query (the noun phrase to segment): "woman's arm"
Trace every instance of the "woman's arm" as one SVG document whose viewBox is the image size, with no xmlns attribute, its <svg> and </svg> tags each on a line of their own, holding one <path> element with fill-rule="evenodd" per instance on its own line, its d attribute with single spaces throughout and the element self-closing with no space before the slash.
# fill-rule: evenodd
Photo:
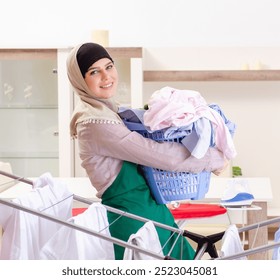
<svg viewBox="0 0 280 280">
<path fill-rule="evenodd" d="M 144 138 L 144 137 L 136 132 L 132 132 L 123 125 L 121 124 L 103 124 L 90 123 L 86 124 L 80 124 L 78 127 L 78 136 L 81 155 L 86 156 L 95 155 L 115 158 L 165 170 L 174 171 L 181 171 L 197 173 L 203 170 L 212 171 L 223 169 L 225 162 L 223 154 L 215 148 L 210 148 L 206 154 L 202 159 L 197 159 L 191 155 L 189 151 L 181 144 L 173 142 L 167 142 L 159 143 L 151 139 Z"/>
</svg>

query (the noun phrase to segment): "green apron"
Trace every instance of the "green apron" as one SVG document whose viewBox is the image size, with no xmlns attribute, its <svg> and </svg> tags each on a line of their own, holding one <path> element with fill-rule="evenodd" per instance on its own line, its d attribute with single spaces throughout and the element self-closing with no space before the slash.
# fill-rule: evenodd
<svg viewBox="0 0 280 280">
<path fill-rule="evenodd" d="M 165 204 L 157 204 L 153 198 L 144 178 L 141 174 L 136 164 L 128 162 L 124 162 L 121 170 L 114 182 L 105 192 L 102 197 L 102 203 L 111 207 L 155 221 L 169 226 L 178 228 L 173 216 Z M 110 232 L 113 237 L 126 241 L 129 239 L 130 235 L 137 232 L 145 223 L 131 218 L 129 218 L 124 216 L 120 217 L 120 214 L 113 213 L 108 211 L 108 218 L 110 226 Z M 186 259 L 190 260 L 194 258 L 195 252 L 188 242 L 185 237 L 180 237 L 177 241 L 170 256 L 178 260 L 182 259 Z M 163 253 L 166 257 L 174 244 L 177 234 L 175 234 L 171 237 L 173 233 L 172 231 L 157 227 L 156 228 L 160 242 L 163 248 Z M 125 248 L 122 246 L 114 244 L 115 254 L 115 258 L 118 260 L 122 260 Z"/>
</svg>

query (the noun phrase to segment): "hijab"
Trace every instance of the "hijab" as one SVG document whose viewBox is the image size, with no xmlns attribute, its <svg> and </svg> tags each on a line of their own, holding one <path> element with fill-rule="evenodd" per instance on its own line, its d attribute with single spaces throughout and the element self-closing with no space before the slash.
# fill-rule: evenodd
<svg viewBox="0 0 280 280">
<path fill-rule="evenodd" d="M 75 93 L 79 98 L 78 102 L 74 110 L 70 123 L 70 132 L 72 137 L 76 137 L 77 134 L 76 127 L 78 123 L 87 122 L 112 123 L 122 123 L 121 119 L 118 115 L 118 105 L 113 98 L 105 99 L 97 98 L 93 96 L 84 79 L 84 76 L 90 66 L 101 58 L 108 58 L 113 61 L 107 51 L 100 45 L 93 43 L 87 43 L 79 45 L 72 49 L 67 59 L 67 72 L 69 80 Z"/>
</svg>

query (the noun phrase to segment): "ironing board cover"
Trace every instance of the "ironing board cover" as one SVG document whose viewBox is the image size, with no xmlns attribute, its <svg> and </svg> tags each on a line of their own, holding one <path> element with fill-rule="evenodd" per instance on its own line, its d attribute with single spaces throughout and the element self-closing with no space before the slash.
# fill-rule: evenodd
<svg viewBox="0 0 280 280">
<path fill-rule="evenodd" d="M 227 212 L 226 208 L 220 205 L 213 204 L 195 203 L 181 203 L 179 207 L 174 209 L 171 209 L 171 213 L 172 213 L 175 219 L 199 218 L 203 218 L 210 217 L 223 214 Z"/>
</svg>

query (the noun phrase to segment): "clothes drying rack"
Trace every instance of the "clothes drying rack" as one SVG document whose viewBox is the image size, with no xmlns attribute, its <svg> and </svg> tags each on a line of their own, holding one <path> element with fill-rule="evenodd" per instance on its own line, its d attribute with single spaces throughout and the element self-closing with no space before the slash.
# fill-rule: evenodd
<svg viewBox="0 0 280 280">
<path fill-rule="evenodd" d="M 200 260 L 205 253 L 209 254 L 211 260 L 224 260 L 237 259 L 241 257 L 272 249 L 280 246 L 280 242 L 273 242 L 275 243 L 249 249 L 239 253 L 223 257 L 219 257 L 215 243 L 219 241 L 223 238 L 225 231 L 220 232 L 206 236 L 189 231 L 184 229 L 176 228 L 154 221 L 152 221 L 154 225 L 178 234 L 177 241 L 180 236 L 184 236 L 194 241 L 197 245 L 194 260 Z M 175 260 L 168 255 L 164 256 L 138 246 L 99 232 L 64 220 L 16 203 L 9 200 L 0 198 L 0 203 L 7 206 L 32 214 L 71 228 L 100 238 L 113 243 L 136 251 L 159 260 Z M 242 227 L 238 229 L 239 233 L 280 222 L 280 217 L 272 219 Z M 109 206 L 105 205 L 104 206 L 107 210 L 124 216 L 144 222 L 144 223 L 150 221 L 150 220 L 137 215 L 131 214 Z M 15 182 L 20 181 L 33 186 L 34 182 L 29 179 L 5 172 L 0 170 L 0 175 L 6 176 L 15 180 Z M 73 199 L 75 200 L 90 205 L 96 201 L 73 194 Z"/>
<path fill-rule="evenodd" d="M 219 257 L 215 259 L 219 260 L 232 260 L 240 258 L 251 255 L 257 253 L 270 250 L 275 248 L 280 247 L 280 241 L 275 242 L 275 241 L 270 244 L 265 244 L 267 245 L 260 246 L 246 250 L 243 252 L 238 253 L 230 255 L 223 257 Z M 280 223 L 280 217 L 275 217 L 277 218 L 272 218 L 267 220 L 256 223 L 242 227 L 238 229 L 238 232 L 241 233 L 251 230 L 260 228 L 261 227 L 270 225 Z"/>
</svg>

